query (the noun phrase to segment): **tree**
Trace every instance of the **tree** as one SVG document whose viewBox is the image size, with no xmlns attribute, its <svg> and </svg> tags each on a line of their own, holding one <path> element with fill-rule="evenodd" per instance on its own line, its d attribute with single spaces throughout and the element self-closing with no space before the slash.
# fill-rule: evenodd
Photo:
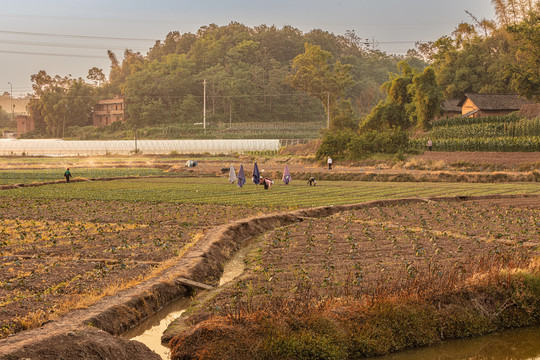
<svg viewBox="0 0 540 360">
<path fill-rule="evenodd" d="M 491 0 L 495 10 L 496 15 L 500 25 L 505 27 L 514 25 L 522 21 L 529 16 L 530 13 L 540 13 L 540 2 L 536 0 Z"/>
<path fill-rule="evenodd" d="M 96 67 L 92 67 L 88 72 L 87 78 L 92 81 L 94 82 L 94 86 L 100 86 L 106 79 L 102 69 Z"/>
<path fill-rule="evenodd" d="M 509 34 L 512 34 L 517 44 L 517 50 L 515 53 L 514 62 L 508 64 L 506 68 L 508 77 L 511 78 L 513 85 L 518 93 L 530 99 L 540 101 L 540 13 L 531 12 L 523 21 L 508 27 Z"/>
<path fill-rule="evenodd" d="M 416 120 L 416 125 L 420 128 L 424 130 L 428 129 L 429 121 L 435 118 L 440 112 L 440 106 L 443 99 L 442 93 L 436 81 L 436 77 L 433 68 L 429 67 L 424 70 L 423 74 L 419 74 L 414 77 L 410 90 L 412 93 L 412 103 L 414 107 L 414 111 Z"/>
<path fill-rule="evenodd" d="M 58 137 L 62 137 L 65 129 L 70 126 L 86 126 L 91 124 L 92 106 L 96 103 L 95 89 L 80 78 L 76 79 L 65 77 L 56 76 L 52 77 L 43 70 L 31 76 L 34 83 L 33 87 L 40 96 L 39 99 L 29 102 L 29 110 L 34 119 L 37 129 L 49 136 Z"/>
<path fill-rule="evenodd" d="M 350 74 L 351 65 L 344 65 L 339 61 L 333 63 L 333 57 L 330 52 L 322 50 L 320 46 L 306 43 L 304 53 L 297 56 L 293 61 L 293 68 L 297 72 L 286 79 L 293 88 L 304 91 L 320 100 L 323 105 L 326 109 L 327 115 L 330 111 L 330 129 L 336 129 L 344 125 L 356 123 L 352 120 L 345 120 L 341 119 L 338 124 L 335 116 L 339 111 L 337 106 L 348 103 L 342 101 L 345 99 L 345 91 L 353 83 Z M 350 111 L 340 112 L 349 116 L 353 115 Z"/>
<path fill-rule="evenodd" d="M 386 99 L 382 101 L 374 108 L 370 114 L 365 117 L 360 126 L 360 132 L 364 132 L 372 130 L 385 130 L 393 128 L 398 128 L 407 129 L 413 126 L 423 129 L 427 129 L 429 121 L 433 119 L 439 112 L 442 99 L 442 94 L 440 89 L 437 84 L 435 73 L 432 68 L 428 67 L 421 73 L 410 67 L 408 63 L 401 61 L 398 65 L 401 74 L 392 74 L 387 82 L 382 87 L 388 94 Z"/>
</svg>

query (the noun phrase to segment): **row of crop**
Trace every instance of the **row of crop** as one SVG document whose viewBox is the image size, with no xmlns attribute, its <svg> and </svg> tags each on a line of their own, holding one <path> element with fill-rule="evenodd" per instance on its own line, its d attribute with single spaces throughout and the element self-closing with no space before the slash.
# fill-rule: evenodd
<svg viewBox="0 0 540 360">
<path fill-rule="evenodd" d="M 462 125 L 444 126 L 440 126 L 436 127 L 425 136 L 433 140 L 439 139 L 452 138 L 488 137 L 503 137 L 540 136 L 540 119 L 536 118 L 532 119 L 523 118 L 518 121 L 495 123 L 491 122 Z"/>
<path fill-rule="evenodd" d="M 18 170 L 4 170 L 0 171 L 0 184 L 6 184 L 27 183 L 59 180 L 63 179 L 63 176 L 65 169 L 59 168 L 61 169 L 40 169 Z M 72 176 L 91 179 L 96 178 L 106 178 L 114 177 L 137 176 L 162 175 L 167 174 L 162 169 L 135 167 L 133 168 L 83 168 L 71 169 Z"/>
<path fill-rule="evenodd" d="M 438 151 L 474 151 L 515 152 L 533 152 L 540 151 L 540 136 L 503 137 L 478 137 L 456 138 L 446 138 L 433 140 L 433 150 Z M 425 149 L 427 143 L 423 138 L 416 140 L 410 140 L 410 148 L 415 149 Z"/>
<path fill-rule="evenodd" d="M 525 118 L 515 115 L 508 115 L 506 116 L 496 116 L 474 117 L 464 117 L 442 118 L 432 122 L 431 124 L 433 128 L 451 126 L 458 126 L 476 124 L 496 124 L 518 122 Z"/>
</svg>

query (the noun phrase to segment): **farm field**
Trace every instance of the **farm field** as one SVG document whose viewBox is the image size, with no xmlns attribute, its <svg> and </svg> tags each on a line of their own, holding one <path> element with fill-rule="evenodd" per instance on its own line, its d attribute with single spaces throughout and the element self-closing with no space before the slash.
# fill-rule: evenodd
<svg viewBox="0 0 540 360">
<path fill-rule="evenodd" d="M 201 358 L 212 358 L 218 354 L 227 354 L 224 358 L 246 359 L 253 358 L 309 358 L 309 354 L 323 358 L 354 358 L 378 355 L 412 346 L 419 346 L 439 342 L 444 339 L 492 331 L 507 322 L 516 326 L 529 324 L 522 318 L 524 313 L 537 311 L 534 304 L 539 294 L 523 292 L 522 297 L 532 302 L 529 309 L 516 303 L 508 307 L 507 298 L 492 298 L 478 290 L 492 285 L 491 294 L 496 294 L 497 273 L 516 267 L 528 268 L 531 260 L 539 256 L 540 234 L 540 197 L 521 199 L 510 199 L 457 202 L 436 202 L 369 207 L 337 214 L 326 218 L 310 219 L 265 233 L 257 242 L 246 262 L 248 269 L 243 276 L 199 302 L 184 320 L 191 328 L 172 340 L 173 360 L 188 354 L 200 354 Z M 483 313 L 479 316 L 469 310 L 460 314 L 461 301 L 474 304 Z M 433 301 L 438 305 L 423 312 L 422 302 Z M 411 303 L 413 314 L 407 314 L 398 304 Z M 513 287 L 502 280 L 506 289 Z M 533 272 L 538 276 L 538 267 Z"/>
<path fill-rule="evenodd" d="M 73 308 L 84 307 L 100 298 L 104 294 L 110 294 L 139 282 L 144 278 L 167 266 L 167 261 L 180 255 L 201 237 L 205 228 L 240 218 L 252 216 L 255 212 L 250 206 L 237 209 L 220 205 L 200 205 L 158 202 L 98 201 L 94 200 L 14 198 L 1 197 L 0 202 L 1 217 L 0 222 L 0 337 L 40 324 Z"/>
<path fill-rule="evenodd" d="M 218 177 L 150 178 L 131 179 L 102 182 L 65 183 L 28 188 L 18 188 L 0 191 L 0 198 L 55 199 L 59 201 L 71 201 L 72 199 L 143 202 L 171 202 L 187 204 L 236 205 L 240 209 L 254 207 L 254 215 L 259 211 L 258 207 L 270 208 L 278 210 L 295 209 L 306 207 L 349 204 L 378 199 L 437 196 L 513 194 L 540 194 L 540 183 L 529 182 L 519 183 L 478 184 L 466 183 L 407 183 L 340 181 L 319 181 L 316 186 L 307 186 L 304 180 L 293 180 L 291 184 L 285 185 L 278 180 L 269 190 L 264 190 L 262 186 L 255 186 L 249 179 L 242 189 L 228 182 L 226 176 Z M 260 208 L 261 213 L 267 209 Z"/>
<path fill-rule="evenodd" d="M 0 191 L 0 252 L 2 259 L 0 266 L 0 322 L 2 336 L 38 325 L 73 308 L 84 307 L 103 296 L 132 285 L 168 266 L 169 262 L 180 255 L 203 235 L 206 229 L 237 219 L 246 218 L 274 211 L 283 211 L 307 207 L 345 204 L 385 198 L 400 198 L 413 196 L 540 193 L 540 184 L 533 183 L 513 184 L 431 184 L 335 182 L 321 181 L 316 187 L 309 187 L 302 181 L 294 181 L 289 185 L 277 184 L 269 190 L 249 183 L 242 188 L 229 184 L 225 178 L 142 178 L 138 179 L 48 185 L 30 188 L 20 188 Z"/>
<path fill-rule="evenodd" d="M 54 169 L 35 169 L 0 171 L 0 185 L 19 184 L 27 184 L 31 183 L 52 181 L 59 180 L 63 180 L 63 173 L 66 168 L 58 168 Z M 136 167 L 132 168 L 128 167 L 126 168 L 77 168 L 76 173 L 78 178 L 93 179 L 119 177 L 148 176 L 162 176 L 167 174 L 163 170 L 154 168 Z"/>
</svg>

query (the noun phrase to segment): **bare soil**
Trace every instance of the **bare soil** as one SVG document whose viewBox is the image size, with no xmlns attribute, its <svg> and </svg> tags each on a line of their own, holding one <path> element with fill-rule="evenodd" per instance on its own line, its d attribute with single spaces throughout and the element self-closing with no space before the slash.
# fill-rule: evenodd
<svg viewBox="0 0 540 360">
<path fill-rule="evenodd" d="M 439 161 L 443 161 L 449 164 L 464 162 L 482 165 L 497 165 L 507 167 L 540 164 L 540 152 L 441 152 L 429 151 L 420 155 L 414 156 L 413 159 L 436 162 Z"/>
<path fill-rule="evenodd" d="M 87 201 L 74 200 L 68 204 L 50 200 L 24 199 L 4 199 L 0 200 L 2 215 L 0 221 L 0 252 L 2 259 L 0 266 L 0 338 L 53 319 L 73 307 L 85 307 L 103 293 L 113 293 L 124 287 L 133 285 L 152 274 L 161 264 L 182 254 L 188 246 L 202 237 L 205 229 L 236 219 L 249 216 L 249 209 L 235 208 L 224 206 L 192 205 L 161 203 L 150 204 L 146 203 Z"/>
</svg>

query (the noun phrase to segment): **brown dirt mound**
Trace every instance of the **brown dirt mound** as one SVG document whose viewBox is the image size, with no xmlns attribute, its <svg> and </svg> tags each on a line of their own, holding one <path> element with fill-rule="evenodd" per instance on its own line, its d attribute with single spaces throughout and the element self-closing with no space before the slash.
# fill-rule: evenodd
<svg viewBox="0 0 540 360">
<path fill-rule="evenodd" d="M 320 145 L 321 141 L 320 139 L 316 139 L 318 140 L 313 140 L 305 144 L 292 145 L 284 147 L 279 150 L 279 155 L 285 155 L 308 156 L 315 156 L 316 152 Z"/>
<path fill-rule="evenodd" d="M 413 159 L 436 162 L 439 161 L 443 161 L 449 164 L 460 162 L 464 162 L 476 164 L 486 164 L 510 167 L 514 166 L 518 167 L 524 165 L 540 164 L 540 152 L 450 152 L 428 151 L 420 155 L 413 157 Z"/>
<path fill-rule="evenodd" d="M 46 341 L 37 342 L 26 346 L 22 346 L 17 350 L 8 355 L 0 353 L 0 359 L 29 359 L 52 360 L 94 359 L 137 360 L 160 360 L 161 357 L 149 349 L 142 343 L 128 340 L 113 336 L 104 331 L 90 327 L 84 329 L 71 331 L 48 338 Z"/>
</svg>

